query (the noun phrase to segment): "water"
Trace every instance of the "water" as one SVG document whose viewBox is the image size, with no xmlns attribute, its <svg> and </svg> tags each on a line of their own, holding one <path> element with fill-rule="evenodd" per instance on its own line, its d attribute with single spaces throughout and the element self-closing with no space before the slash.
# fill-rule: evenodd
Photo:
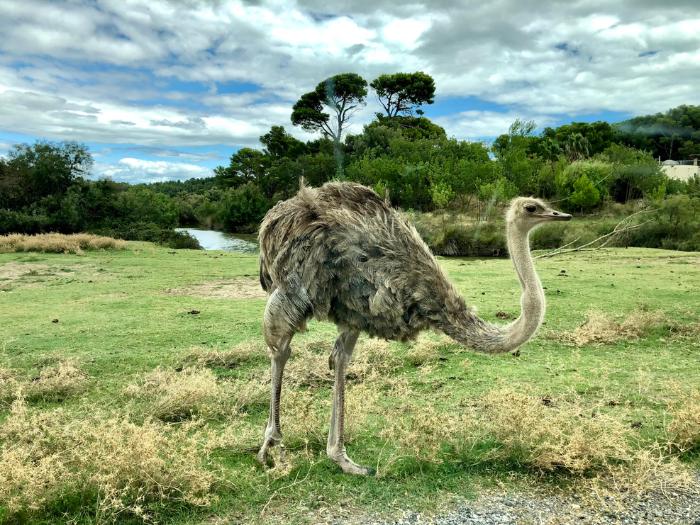
<svg viewBox="0 0 700 525">
<path fill-rule="evenodd" d="M 249 253 L 257 251 L 258 247 L 254 241 L 255 235 L 240 235 L 232 234 L 211 230 L 206 230 L 191 228 L 177 228 L 176 231 L 186 232 L 197 240 L 204 250 L 221 250 L 230 252 Z"/>
</svg>

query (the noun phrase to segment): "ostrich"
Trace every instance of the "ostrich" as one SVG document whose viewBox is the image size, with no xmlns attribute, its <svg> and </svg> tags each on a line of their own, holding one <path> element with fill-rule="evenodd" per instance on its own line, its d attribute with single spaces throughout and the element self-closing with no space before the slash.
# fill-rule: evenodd
<svg viewBox="0 0 700 525">
<path fill-rule="evenodd" d="M 539 199 L 521 197 L 513 200 L 506 214 L 506 228 L 508 249 L 522 287 L 521 315 L 509 325 L 499 326 L 483 320 L 464 301 L 442 271 L 437 261 L 415 229 L 371 189 L 355 183 L 330 182 L 318 188 L 301 187 L 297 195 L 276 205 L 264 217 L 259 232 L 261 285 L 269 295 L 264 313 L 263 332 L 271 359 L 271 397 L 269 418 L 257 460 L 266 465 L 270 447 L 281 443 L 280 402 L 283 371 L 291 351 L 290 344 L 294 333 L 305 329 L 307 319 L 329 320 L 337 325 L 339 334 L 329 358 L 335 381 L 327 454 L 346 473 L 362 475 L 373 474 L 372 469 L 358 465 L 348 457 L 343 441 L 345 377 L 347 367 L 360 332 L 385 339 L 402 341 L 413 339 L 421 330 L 434 329 L 443 332 L 461 344 L 478 351 L 493 354 L 513 350 L 530 339 L 541 324 L 545 310 L 545 296 L 530 255 L 528 236 L 532 229 L 548 221 L 569 220 L 572 216 L 554 210 Z"/>
</svg>

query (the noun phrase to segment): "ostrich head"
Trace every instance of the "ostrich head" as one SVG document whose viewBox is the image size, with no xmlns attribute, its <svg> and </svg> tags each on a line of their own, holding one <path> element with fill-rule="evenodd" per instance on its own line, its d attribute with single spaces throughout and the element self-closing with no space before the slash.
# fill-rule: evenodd
<svg viewBox="0 0 700 525">
<path fill-rule="evenodd" d="M 512 200 L 509 208 L 506 214 L 506 220 L 508 224 L 523 230 L 528 231 L 546 222 L 553 221 L 568 221 L 573 217 L 569 214 L 565 213 L 553 209 L 542 200 L 530 197 L 519 197 Z"/>
</svg>

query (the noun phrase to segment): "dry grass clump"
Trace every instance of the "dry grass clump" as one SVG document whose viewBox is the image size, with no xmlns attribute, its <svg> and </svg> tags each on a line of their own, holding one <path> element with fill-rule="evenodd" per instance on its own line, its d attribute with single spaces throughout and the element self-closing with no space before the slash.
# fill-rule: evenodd
<svg viewBox="0 0 700 525">
<path fill-rule="evenodd" d="M 127 245 L 126 241 L 103 236 L 82 233 L 78 234 L 69 234 L 50 233 L 46 234 L 28 235 L 18 234 L 0 235 L 0 252 L 35 252 L 68 253 L 81 254 L 83 250 L 126 249 Z"/>
<path fill-rule="evenodd" d="M 281 403 L 281 426 L 285 445 L 293 448 L 301 446 L 310 446 L 320 447 L 325 446 L 327 436 L 331 405 L 330 398 L 321 398 L 311 390 L 295 390 L 284 391 Z"/>
<path fill-rule="evenodd" d="M 293 348 L 292 355 L 285 369 L 285 382 L 294 387 L 316 387 L 333 384 L 334 375 L 329 366 L 329 358 L 333 345 L 332 341 L 319 341 L 310 342 Z M 371 338 L 358 342 L 347 370 L 347 379 L 351 382 L 358 382 L 382 380 L 398 370 L 403 364 L 401 359 L 391 348 L 388 342 L 381 340 Z"/>
<path fill-rule="evenodd" d="M 84 391 L 88 383 L 88 378 L 86 373 L 75 363 L 71 361 L 61 361 L 52 366 L 47 366 L 41 369 L 38 376 L 34 378 L 23 387 L 24 394 L 29 401 L 62 401 L 69 397 L 76 395 Z"/>
<path fill-rule="evenodd" d="M 697 492 L 697 478 L 689 467 L 683 464 L 676 458 L 667 458 L 659 448 L 649 450 L 638 450 L 628 463 L 609 467 L 606 471 L 582 482 L 578 491 L 582 503 L 598 516 L 607 513 L 615 514 L 629 508 L 632 502 L 652 496 L 671 498 L 677 493 L 691 491 Z"/>
<path fill-rule="evenodd" d="M 652 330 L 662 326 L 668 322 L 664 313 L 659 311 L 652 312 L 644 311 L 633 312 L 621 321 L 616 320 L 603 312 L 592 311 L 587 314 L 585 322 L 571 332 L 566 332 L 557 336 L 560 340 L 579 346 L 592 344 L 597 345 L 608 344 L 623 340 L 634 340 L 643 336 Z"/>
<path fill-rule="evenodd" d="M 157 368 L 146 374 L 140 382 L 129 385 L 125 388 L 125 394 L 131 397 L 145 399 L 149 401 L 147 413 L 163 421 L 179 421 L 191 418 L 196 415 L 201 416 L 213 416 L 220 413 L 222 409 L 230 405 L 225 394 L 212 371 L 207 369 L 191 368 L 178 372 L 161 368 Z"/>
<path fill-rule="evenodd" d="M 387 448 L 380 459 L 377 470 L 381 476 L 391 472 L 392 466 L 405 459 L 432 462 L 439 462 L 447 458 L 452 453 L 460 454 L 478 442 L 483 431 L 476 420 L 474 410 L 462 410 L 451 400 L 434 398 L 430 404 L 418 404 L 415 400 L 425 400 L 424 396 L 415 392 L 406 378 L 398 378 L 389 382 L 389 388 L 385 396 L 399 402 L 387 409 L 393 415 L 382 422 L 382 428 L 379 434 L 382 439 L 386 440 Z M 442 403 L 450 403 L 449 407 L 441 406 Z"/>
<path fill-rule="evenodd" d="M 231 411 L 237 413 L 248 412 L 252 410 L 261 410 L 268 406 L 270 401 L 270 384 L 269 379 L 266 375 L 265 380 L 261 377 L 252 377 L 251 379 L 243 380 L 228 381 L 221 385 L 221 387 L 229 401 L 223 406 L 232 406 Z"/>
<path fill-rule="evenodd" d="M 449 344 L 449 340 L 442 338 L 439 340 L 435 340 L 424 337 L 419 337 L 417 341 L 412 344 L 410 349 L 406 356 L 408 363 L 415 367 L 419 367 L 437 362 L 440 358 L 440 351 L 447 344 Z"/>
<path fill-rule="evenodd" d="M 579 402 L 543 402 L 541 397 L 506 389 L 490 391 L 466 407 L 455 406 L 452 411 L 437 406 L 438 399 L 428 405 L 415 405 L 409 386 L 405 385 L 398 392 L 399 406 L 390 410 L 403 416 L 389 419 L 380 436 L 396 448 L 384 469 L 404 457 L 433 462 L 448 460 L 450 456 L 470 457 L 469 461 L 476 463 L 493 461 L 519 464 L 538 472 L 564 471 L 576 475 L 607 471 L 612 466 L 629 462 L 633 454 L 629 441 L 629 429 L 619 421 L 601 414 L 592 415 L 591 410 L 583 408 Z"/>
<path fill-rule="evenodd" d="M 0 426 L 0 505 L 5 506 L 10 515 L 26 522 L 30 515 L 62 501 L 80 501 L 82 509 L 94 509 L 96 522 L 113 521 L 120 515 L 129 514 L 147 521 L 149 514 L 149 506 L 177 502 L 200 506 L 209 504 L 212 500 L 211 491 L 216 481 L 215 474 L 203 467 L 200 446 L 187 426 L 171 427 L 151 421 L 138 425 L 125 419 L 113 416 L 103 419 L 93 415 L 76 420 L 60 409 L 48 412 L 30 412 L 21 398 L 13 404 L 11 414 Z"/>
<path fill-rule="evenodd" d="M 15 398 L 18 392 L 20 384 L 11 370 L 6 368 L 0 367 L 0 409 L 9 406 Z"/>
<path fill-rule="evenodd" d="M 405 414 L 401 417 L 393 417 L 387 420 L 386 424 L 380 433 L 380 437 L 398 449 L 380 469 L 380 474 L 388 471 L 393 464 L 404 458 L 416 459 L 420 461 L 438 462 L 448 450 L 467 446 L 474 441 L 473 431 L 477 430 L 472 414 L 465 412 L 446 413 L 433 405 L 427 405 L 415 406 L 409 402 L 396 407 L 392 407 L 392 412 Z"/>
<path fill-rule="evenodd" d="M 579 402 L 543 402 L 542 398 L 507 389 L 488 392 L 482 399 L 481 418 L 490 436 L 500 444 L 500 448 L 492 452 L 497 459 L 513 460 L 541 471 L 563 470 L 577 474 L 593 471 L 604 471 L 611 465 L 630 460 L 629 429 L 616 419 L 584 409 Z"/>
<path fill-rule="evenodd" d="M 267 354 L 263 344 L 255 342 L 245 342 L 227 350 L 199 347 L 193 347 L 184 358 L 184 363 L 188 365 L 192 364 L 202 367 L 223 368 L 232 369 L 248 362 L 265 358 Z"/>
<path fill-rule="evenodd" d="M 285 444 L 291 448 L 313 446 L 325 449 L 328 434 L 331 409 L 332 396 L 322 396 L 314 390 L 308 389 L 285 390 L 282 397 L 281 424 Z M 346 386 L 345 407 L 346 412 L 344 437 L 346 443 L 352 442 L 362 431 L 366 430 L 369 418 L 380 415 L 382 411 L 379 401 L 382 393 L 371 385 L 360 383 Z"/>
<path fill-rule="evenodd" d="M 670 447 L 681 452 L 685 452 L 700 448 L 700 389 L 696 388 L 682 398 L 672 403 L 670 407 L 671 420 L 667 428 L 668 438 Z"/>
</svg>

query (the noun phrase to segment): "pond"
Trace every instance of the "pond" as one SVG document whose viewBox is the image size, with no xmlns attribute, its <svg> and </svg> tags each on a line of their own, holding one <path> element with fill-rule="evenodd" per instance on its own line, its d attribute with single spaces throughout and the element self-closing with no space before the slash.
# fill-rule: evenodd
<svg viewBox="0 0 700 525">
<path fill-rule="evenodd" d="M 256 252 L 258 248 L 255 235 L 233 234 L 212 230 L 207 230 L 192 228 L 178 228 L 175 230 L 187 233 L 196 239 L 204 250 L 221 250 L 230 252 L 249 253 Z"/>
</svg>

